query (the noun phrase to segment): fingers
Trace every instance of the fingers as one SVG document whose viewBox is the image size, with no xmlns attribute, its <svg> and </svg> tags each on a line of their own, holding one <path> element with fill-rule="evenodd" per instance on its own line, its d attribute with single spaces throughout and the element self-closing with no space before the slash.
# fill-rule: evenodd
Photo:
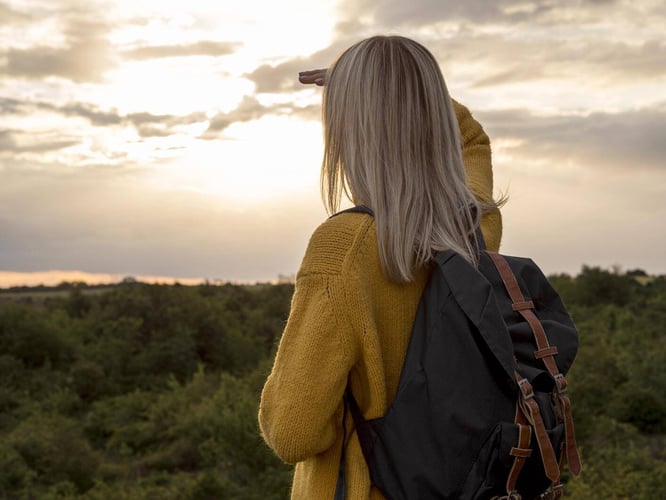
<svg viewBox="0 0 666 500">
<path fill-rule="evenodd" d="M 303 71 L 299 73 L 299 81 L 304 84 L 316 84 L 317 86 L 321 86 L 325 85 L 325 77 L 327 69 L 323 68 L 324 69 L 317 69 L 313 70 Z"/>
</svg>

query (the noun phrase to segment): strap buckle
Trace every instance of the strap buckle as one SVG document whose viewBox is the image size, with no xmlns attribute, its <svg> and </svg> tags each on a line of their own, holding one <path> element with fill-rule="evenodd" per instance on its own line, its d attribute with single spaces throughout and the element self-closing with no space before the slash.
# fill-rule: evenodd
<svg viewBox="0 0 666 500">
<path fill-rule="evenodd" d="M 568 384 L 566 379 L 565 376 L 561 373 L 557 373 L 554 377 L 554 381 L 555 381 L 558 394 L 564 394 L 567 392 L 567 388 Z"/>
<path fill-rule="evenodd" d="M 564 485 L 560 483 L 556 484 L 550 486 L 548 490 L 538 496 L 536 500 L 556 500 L 562 497 Z"/>
<path fill-rule="evenodd" d="M 520 390 L 526 401 L 534 397 L 534 393 L 531 385 L 526 378 L 522 378 L 517 381 Z"/>
<path fill-rule="evenodd" d="M 522 500 L 522 496 L 515 490 L 509 492 L 505 495 L 501 496 L 495 496 L 490 499 L 493 500 Z"/>
</svg>

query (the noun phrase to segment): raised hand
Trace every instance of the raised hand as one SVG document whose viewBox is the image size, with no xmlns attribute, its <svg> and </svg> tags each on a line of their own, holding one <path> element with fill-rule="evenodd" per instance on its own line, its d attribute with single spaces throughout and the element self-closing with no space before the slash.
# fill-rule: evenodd
<svg viewBox="0 0 666 500">
<path fill-rule="evenodd" d="M 325 78 L 327 70 L 326 67 L 322 69 L 317 69 L 313 70 L 303 71 L 299 73 L 299 81 L 304 84 L 315 84 L 318 86 L 325 86 Z"/>
</svg>

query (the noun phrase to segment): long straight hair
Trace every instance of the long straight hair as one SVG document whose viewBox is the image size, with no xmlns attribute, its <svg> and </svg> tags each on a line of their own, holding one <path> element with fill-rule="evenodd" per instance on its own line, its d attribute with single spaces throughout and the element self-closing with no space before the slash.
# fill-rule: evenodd
<svg viewBox="0 0 666 500">
<path fill-rule="evenodd" d="M 467 186 L 459 138 L 459 129 L 453 106 L 437 61 L 427 49 L 415 41 L 400 36 L 376 36 L 357 43 L 346 50 L 328 70 L 322 108 L 325 144 L 321 176 L 322 198 L 329 214 L 338 212 L 343 192 L 355 204 L 368 206 L 374 212 L 380 261 L 385 274 L 394 282 L 413 282 L 415 270 L 429 262 L 438 250 L 452 249 L 476 266 L 478 258 L 473 234 L 480 220 L 482 208 Z"/>
</svg>

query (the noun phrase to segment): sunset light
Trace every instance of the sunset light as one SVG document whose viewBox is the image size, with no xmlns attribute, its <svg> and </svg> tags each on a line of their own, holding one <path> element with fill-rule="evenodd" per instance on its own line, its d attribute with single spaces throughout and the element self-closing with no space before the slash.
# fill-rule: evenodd
<svg viewBox="0 0 666 500">
<path fill-rule="evenodd" d="M 645 269 L 649 273 L 666 273 L 663 255 L 666 185 L 664 130 L 666 126 L 666 45 L 663 38 L 666 12 L 657 0 L 452 2 L 253 0 L 240 2 L 156 1 L 0 0 L 0 287 L 32 283 L 36 272 L 48 283 L 80 276 L 87 280 L 134 276 L 251 281 L 272 280 L 296 272 L 310 234 L 326 217 L 318 192 L 323 139 L 320 121 L 321 89 L 298 84 L 297 71 L 328 66 L 343 49 L 367 35 L 396 33 L 415 38 L 431 49 L 439 61 L 452 96 L 467 106 L 488 132 L 493 146 L 496 192 L 510 196 L 504 212 L 503 252 L 535 256 L 547 272 L 577 272 L 583 264 Z"/>
</svg>

